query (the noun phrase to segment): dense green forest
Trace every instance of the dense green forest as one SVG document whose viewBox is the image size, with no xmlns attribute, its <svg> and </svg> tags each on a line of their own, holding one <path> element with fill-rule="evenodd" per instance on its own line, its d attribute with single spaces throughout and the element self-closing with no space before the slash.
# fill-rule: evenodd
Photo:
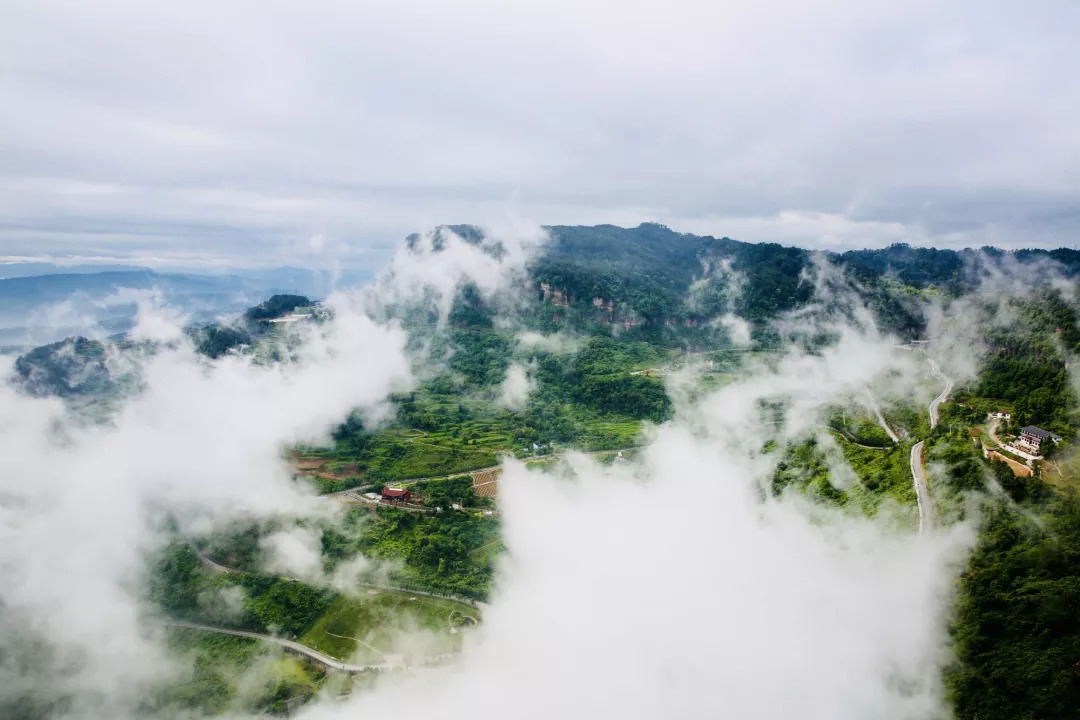
<svg viewBox="0 0 1080 720">
<path fill-rule="evenodd" d="M 991 326 L 985 338 L 988 354 L 977 386 L 971 389 L 974 395 L 1005 400 L 1015 409 L 1015 426 L 1034 424 L 1070 437 L 1074 434 L 1076 396 L 1067 369 L 1069 355 L 1080 349 L 1080 330 L 1077 325 L 1077 311 L 1057 291 L 1043 290 L 1028 298 L 1009 300 L 1009 306 L 1017 315 L 1016 320 L 1004 326 Z"/>
<path fill-rule="evenodd" d="M 1044 478 L 1045 466 L 1032 477 L 1018 477 L 1002 462 L 987 463 L 972 446 L 972 437 L 978 437 L 988 409 L 1015 408 L 1008 429 L 1035 423 L 1072 439 L 1078 426 L 1077 397 L 1066 368 L 1080 338 L 1075 306 L 1056 290 L 1047 289 L 1006 301 L 1008 324 L 987 324 L 985 361 L 974 384 L 953 394 L 956 402 L 945 406 L 929 455 L 945 466 L 945 489 L 957 497 L 963 492 L 984 491 L 979 543 L 958 583 L 958 595 L 951 624 L 956 659 L 945 675 L 957 717 L 963 720 L 1029 719 L 1050 720 L 1074 718 L 1080 703 L 1080 584 L 1080 505 L 1075 484 L 1054 489 Z M 959 517 L 966 512 L 958 502 L 950 510 Z"/>
<path fill-rule="evenodd" d="M 243 316 L 244 323 L 251 328 L 257 327 L 258 322 L 282 317 L 299 307 L 307 307 L 312 304 L 311 300 L 305 296 L 290 294 L 277 294 L 258 305 L 248 309 Z"/>
<path fill-rule="evenodd" d="M 204 571 L 200 560 L 194 549 L 185 542 L 177 542 L 168 547 L 154 560 L 149 577 L 148 595 L 151 600 L 174 618 L 220 624 L 240 629 L 262 632 L 275 631 L 292 638 L 302 634 L 316 621 L 335 599 L 336 593 L 330 590 L 314 587 L 298 581 L 250 573 L 238 574 L 209 574 Z M 207 598 L 231 586 L 241 588 L 243 599 L 243 611 L 236 614 L 235 609 L 216 604 Z"/>
<path fill-rule="evenodd" d="M 480 552 L 487 546 L 500 542 L 498 518 L 463 512 L 446 512 L 434 514 L 410 513 L 390 508 L 380 510 L 380 521 L 367 526 L 350 550 L 362 552 L 370 557 L 404 561 L 405 567 L 394 574 L 395 581 L 407 586 L 427 588 L 438 592 L 485 600 L 490 592 L 493 573 L 492 555 Z M 332 552 L 339 552 L 348 545 L 338 544 Z"/>
<path fill-rule="evenodd" d="M 670 344 L 707 341 L 717 336 L 685 326 L 730 311 L 757 325 L 810 302 L 814 285 L 807 279 L 815 254 L 804 249 L 677 233 L 662 225 L 646 223 L 635 228 L 554 226 L 549 229 L 553 242 L 533 266 L 532 278 L 562 292 L 569 304 L 548 327 L 571 321 L 601 332 L 603 316 L 591 304 L 595 296 L 614 303 L 615 312 L 642 318 L 646 324 L 633 329 L 634 334 L 655 343 Z M 911 300 L 919 291 L 934 290 L 953 298 L 979 287 L 987 262 L 1010 263 L 1019 268 L 1053 268 L 1069 278 L 1080 272 L 1080 250 L 1025 250 L 1006 253 L 992 248 L 959 251 L 912 247 L 903 243 L 880 249 L 818 254 L 839 269 L 882 328 L 913 338 L 926 328 L 920 304 Z M 687 302 L 696 283 L 699 302 Z"/>
<path fill-rule="evenodd" d="M 1080 502 L 1074 493 L 1048 501 L 1037 520 L 1002 501 L 990 502 L 983 522 L 979 545 L 960 580 L 960 594 L 951 629 L 959 661 L 947 672 L 947 683 L 959 718 L 975 720 L 1064 720 L 1075 718 L 1080 707 L 1080 579 Z"/>
</svg>

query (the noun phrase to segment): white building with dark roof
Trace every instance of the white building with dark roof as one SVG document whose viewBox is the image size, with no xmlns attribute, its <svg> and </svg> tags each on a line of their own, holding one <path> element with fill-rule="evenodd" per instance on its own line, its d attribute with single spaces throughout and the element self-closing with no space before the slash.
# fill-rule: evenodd
<svg viewBox="0 0 1080 720">
<path fill-rule="evenodd" d="M 1034 451 L 1038 452 L 1043 443 L 1049 439 L 1054 442 L 1060 441 L 1060 437 L 1035 426 L 1026 426 L 1021 428 L 1018 443 L 1029 448 Z"/>
</svg>

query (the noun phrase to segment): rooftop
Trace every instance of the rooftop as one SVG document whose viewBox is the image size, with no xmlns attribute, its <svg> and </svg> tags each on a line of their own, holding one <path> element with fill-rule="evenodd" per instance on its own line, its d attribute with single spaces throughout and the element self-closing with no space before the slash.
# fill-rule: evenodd
<svg viewBox="0 0 1080 720">
<path fill-rule="evenodd" d="M 1052 433 L 1034 426 L 1026 426 L 1021 429 L 1021 434 L 1029 434 L 1042 439 L 1050 437 Z"/>
</svg>

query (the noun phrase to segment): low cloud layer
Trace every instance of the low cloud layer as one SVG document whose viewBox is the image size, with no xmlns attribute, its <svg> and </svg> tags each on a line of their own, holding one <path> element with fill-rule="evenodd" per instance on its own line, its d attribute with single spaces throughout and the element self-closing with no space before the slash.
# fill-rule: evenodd
<svg viewBox="0 0 1080 720">
<path fill-rule="evenodd" d="M 508 461 L 500 501 L 507 552 L 483 623 L 456 664 L 410 679 L 388 677 L 344 704 L 331 700 L 304 709 L 305 718 L 339 718 L 365 714 L 401 717 L 685 717 L 924 718 L 943 710 L 940 667 L 949 659 L 944 622 L 954 576 L 973 538 L 966 524 L 920 536 L 911 531 L 911 507 L 870 520 L 808 506 L 793 494 L 772 500 L 766 488 L 778 456 L 763 451 L 766 439 L 793 440 L 812 432 L 827 404 L 870 388 L 902 394 L 914 392 L 926 371 L 922 361 L 870 327 L 814 317 L 812 308 L 787 323 L 836 333 L 836 345 L 809 355 L 794 348 L 717 392 L 680 401 L 674 421 L 649 430 L 635 459 L 602 466 L 585 456 L 570 456 L 565 470 L 544 476 Z M 106 427 L 82 427 L 66 421 L 61 405 L 0 388 L 0 499 L 1 630 L 10 643 L 16 626 L 53 646 L 43 687 L 77 696 L 65 717 L 137 717 L 137 689 L 172 668 L 144 620 L 136 583 L 145 553 L 162 543 L 153 521 L 167 507 L 189 528 L 278 515 L 328 517 L 334 508 L 292 484 L 281 454 L 286 443 L 319 439 L 353 408 L 373 408 L 414 382 L 402 327 L 372 320 L 386 309 L 374 300 L 397 302 L 420 298 L 445 309 L 445 294 L 467 279 L 489 294 L 503 291 L 529 255 L 507 236 L 503 262 L 470 255 L 476 246 L 454 240 L 445 252 L 407 252 L 371 291 L 331 298 L 335 320 L 310 334 L 289 363 L 260 365 L 238 355 L 208 363 L 166 330 L 170 317 L 148 305 L 142 318 L 145 335 L 174 341 L 143 367 L 145 389 Z M 273 570 L 317 578 L 317 534 L 295 530 L 266 539 L 263 549 Z M 36 677 L 0 663 L 8 693 L 34 686 Z M 783 423 L 763 414 L 764 403 L 785 408 Z M 484 276 L 473 276 L 464 258 L 474 260 Z"/>
<path fill-rule="evenodd" d="M 87 427 L 65 422 L 63 408 L 56 402 L 22 397 L 6 384 L 0 387 L 0 424 L 4 451 L 0 454 L 0 563 L 6 581 L 0 594 L 5 618 L 15 618 L 54 644 L 58 666 L 70 664 L 79 671 L 55 679 L 54 689 L 64 692 L 86 688 L 91 701 L 84 706 L 90 717 L 125 704 L 124 690 L 108 698 L 117 686 L 132 692 L 164 667 L 159 649 L 138 622 L 137 581 L 142 572 L 143 554 L 159 544 L 153 519 L 165 508 L 193 526 L 210 520 L 284 513 L 326 514 L 327 505 L 292 483 L 281 456 L 283 443 L 320 440 L 350 409 L 381 403 L 390 387 L 406 388 L 411 381 L 404 358 L 404 334 L 398 329 L 377 326 L 363 316 L 341 314 L 331 330 L 305 344 L 304 359 L 292 366 L 253 366 L 245 359 L 230 356 L 212 365 L 201 363 L 186 344 L 160 353 L 143 367 L 145 391 L 121 410 L 112 425 Z"/>
<path fill-rule="evenodd" d="M 530 375 L 530 366 L 520 363 L 513 363 L 508 369 L 505 379 L 499 388 L 499 394 L 496 400 L 497 406 L 514 411 L 520 411 L 525 407 L 531 394 L 535 389 L 537 383 Z"/>
<path fill-rule="evenodd" d="M 173 516 L 183 532 L 201 532 L 237 521 L 279 516 L 330 518 L 339 509 L 293 481 L 283 453 L 291 444 L 326 442 L 331 429 L 355 409 L 378 415 L 389 394 L 415 386 L 405 333 L 397 321 L 374 321 L 381 309 L 370 295 L 361 292 L 329 298 L 333 321 L 304 331 L 292 356 L 272 364 L 237 354 L 211 361 L 197 354 L 180 331 L 178 314 L 144 300 L 133 336 L 163 343 L 140 367 L 141 393 L 125 402 L 107 424 L 84 425 L 57 400 L 26 397 L 9 384 L 10 362 L 4 363 L 0 395 L 0 569 L 4 578 L 0 598 L 0 708 L 10 708 L 33 687 L 45 703 L 67 696 L 78 700 L 60 715 L 74 717 L 130 717 L 146 684 L 175 668 L 164 657 L 158 629 L 146 624 L 141 585 L 146 555 L 167 541 L 160 524 L 163 512 Z M 440 304 L 445 294 L 472 277 L 461 263 L 461 249 L 420 254 L 411 257 L 411 269 L 420 279 L 413 291 Z M 294 533 L 270 538 L 265 549 L 274 570 L 312 577 L 323 575 L 313 558 L 315 538 Z M 504 258 L 476 266 L 493 291 L 518 272 L 527 255 L 508 253 Z M 342 564 L 331 583 L 348 582 L 370 567 L 361 560 Z M 45 667 L 27 670 L 31 658 L 37 658 Z M 439 286 L 424 285 L 422 278 L 439 278 Z"/>
<path fill-rule="evenodd" d="M 834 247 L 877 246 L 897 241 L 943 245 L 1068 245 L 1077 236 L 1077 173 L 1080 145 L 1072 125 L 1080 103 L 1074 40 L 1080 26 L 1076 4 L 1065 0 L 1021 6 L 1010 3 L 828 0 L 811 4 L 729 2 L 648 4 L 543 2 L 439 4 L 426 0 L 386 3 L 283 2 L 191 3 L 169 8 L 129 0 L 77 3 L 60 0 L 14 0 L 0 9 L 0 94 L 5 110 L 0 137 L 0 245 L 3 258 L 81 257 L 159 266 L 260 265 L 380 266 L 403 234 L 443 222 L 666 223 L 682 231 Z"/>
<path fill-rule="evenodd" d="M 946 715 L 939 670 L 949 657 L 944 623 L 953 581 L 973 538 L 970 527 L 962 525 L 921 537 L 883 517 L 873 521 L 817 508 L 812 512 L 795 496 L 762 501 L 776 457 L 761 452 L 765 438 L 803 435 L 819 417 L 820 404 L 855 391 L 865 382 L 905 384 L 918 363 L 911 354 L 853 334 L 823 356 L 792 356 L 777 367 L 705 397 L 693 411 L 656 431 L 633 462 L 604 467 L 585 456 L 571 457 L 565 474 L 540 475 L 513 461 L 507 465 L 500 502 L 508 551 L 499 585 L 480 632 L 457 668 L 407 681 L 384 680 L 381 687 L 342 706 L 331 703 L 309 711 L 318 720 L 363 714 L 402 717 L 553 717 L 677 717 L 926 718 Z M 760 400 L 789 402 L 788 427 L 755 423 Z"/>
</svg>

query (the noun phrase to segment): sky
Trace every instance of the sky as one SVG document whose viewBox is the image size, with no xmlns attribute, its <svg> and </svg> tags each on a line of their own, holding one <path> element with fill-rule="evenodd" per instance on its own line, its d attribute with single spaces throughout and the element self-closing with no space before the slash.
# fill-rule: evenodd
<svg viewBox="0 0 1080 720">
<path fill-rule="evenodd" d="M 1080 221 L 1080 51 L 1080 6 L 1070 0 L 1028 2 L 953 0 L 714 2 L 425 1 L 243 0 L 165 4 L 122 0 L 6 0 L 0 17 L 0 261 L 55 260 L 195 268 L 338 265 L 366 270 L 382 266 L 403 236 L 442 223 L 534 225 L 660 222 L 680 231 L 825 248 L 877 247 L 896 242 L 940 246 L 1075 247 Z"/>
</svg>

